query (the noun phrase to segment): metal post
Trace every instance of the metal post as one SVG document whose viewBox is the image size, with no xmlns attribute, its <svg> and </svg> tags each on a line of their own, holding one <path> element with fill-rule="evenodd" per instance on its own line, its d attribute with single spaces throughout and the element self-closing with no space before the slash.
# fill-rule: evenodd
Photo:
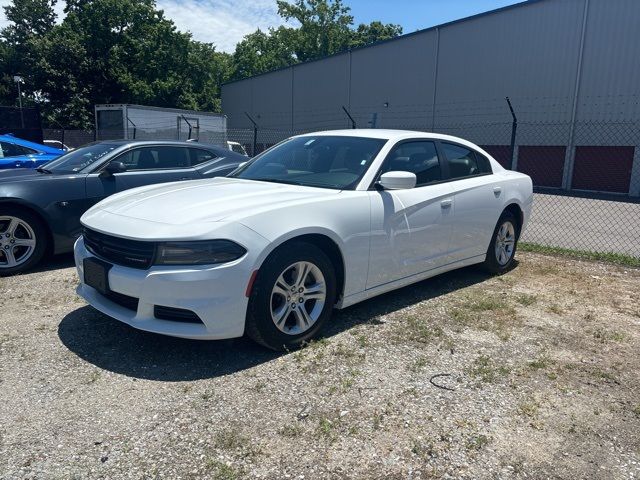
<svg viewBox="0 0 640 480">
<path fill-rule="evenodd" d="M 510 148 L 511 170 L 515 169 L 515 145 L 517 129 L 517 119 L 509 97 L 505 97 L 507 102 L 513 119 L 512 126 L 511 138 L 510 143 Z"/>
<path fill-rule="evenodd" d="M 135 123 L 129 119 L 128 115 L 127 114 L 126 118 L 129 123 L 133 126 L 133 138 L 135 141 L 136 137 L 137 128 Z M 128 135 L 127 136 L 128 138 Z"/>
<path fill-rule="evenodd" d="M 342 106 L 342 108 L 345 113 L 348 117 L 351 123 L 352 127 L 352 129 L 356 129 L 357 128 L 355 120 L 353 118 L 345 106 Z"/>
<path fill-rule="evenodd" d="M 245 111 L 244 113 L 253 125 L 253 143 L 252 156 L 256 156 L 257 144 L 257 140 L 258 126 L 257 124 L 251 116 Z"/>
<path fill-rule="evenodd" d="M 21 119 L 21 125 L 22 129 L 25 129 L 24 117 L 23 110 L 20 83 L 24 80 L 19 76 L 17 75 L 13 77 L 14 81 L 17 83 L 18 93 L 19 107 Z"/>
</svg>

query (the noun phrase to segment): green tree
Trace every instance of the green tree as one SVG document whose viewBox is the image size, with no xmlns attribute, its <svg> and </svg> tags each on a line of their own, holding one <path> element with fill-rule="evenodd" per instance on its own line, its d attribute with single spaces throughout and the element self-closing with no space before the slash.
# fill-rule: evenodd
<svg viewBox="0 0 640 480">
<path fill-rule="evenodd" d="M 296 0 L 291 3 L 283 0 L 277 0 L 278 12 L 284 20 L 295 22 L 297 27 L 281 27 L 264 32 L 259 30 L 247 36 L 237 45 L 234 55 L 234 79 L 243 78 L 297 63 L 312 60 L 397 36 L 403 33 L 401 26 L 375 21 L 369 24 L 360 24 L 357 29 L 353 28 L 353 17 L 350 13 L 350 8 L 344 5 L 342 0 Z"/>
<path fill-rule="evenodd" d="M 393 38 L 402 34 L 403 29 L 400 25 L 390 24 L 384 24 L 379 21 L 374 21 L 369 24 L 360 24 L 352 34 L 349 45 L 351 49 Z"/>
<path fill-rule="evenodd" d="M 33 97 L 31 93 L 37 89 L 31 73 L 38 59 L 37 40 L 49 32 L 55 24 L 56 16 L 53 9 L 56 0 L 14 0 L 12 4 L 3 7 L 5 16 L 10 23 L 0 33 L 0 86 L 0 102 L 9 105 L 15 105 L 17 101 L 16 87 L 13 81 L 13 75 L 20 75 L 25 79 L 24 91 L 26 95 L 25 103 L 32 103 Z"/>
<path fill-rule="evenodd" d="M 219 84 L 230 77 L 230 56 L 216 52 L 212 45 L 193 41 L 190 34 L 179 32 L 171 20 L 167 19 L 162 11 L 157 9 L 153 0 L 68 0 L 66 10 L 67 15 L 62 23 L 53 27 L 38 43 L 40 58 L 34 73 L 47 101 L 44 110 L 49 120 L 67 126 L 86 128 L 93 123 L 92 105 L 100 103 L 138 103 L 148 105 L 196 109 L 219 109 Z"/>
<path fill-rule="evenodd" d="M 349 13 L 349 7 L 344 6 L 341 0 L 330 1 L 326 0 L 295 0 L 294 4 L 283 0 L 277 0 L 278 12 L 285 20 L 295 20 L 301 25 L 297 30 L 295 50 L 297 60 L 302 62 L 315 59 L 345 50 L 349 44 L 351 33 L 350 27 L 353 23 L 353 17 Z"/>
<path fill-rule="evenodd" d="M 242 41 L 237 44 L 233 56 L 233 62 L 235 66 L 234 79 L 244 78 L 268 71 L 288 66 L 298 61 L 294 49 L 296 33 L 293 29 L 282 27 L 277 29 L 270 29 L 268 33 L 259 30 L 244 37 Z"/>
</svg>

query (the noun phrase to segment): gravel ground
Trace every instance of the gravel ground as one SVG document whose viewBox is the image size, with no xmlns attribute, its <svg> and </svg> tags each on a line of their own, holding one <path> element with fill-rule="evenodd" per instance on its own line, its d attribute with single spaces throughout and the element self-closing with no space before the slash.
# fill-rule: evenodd
<svg viewBox="0 0 640 480">
<path fill-rule="evenodd" d="M 220 342 L 185 341 L 139 332 L 98 313 L 74 295 L 76 277 L 68 258 L 58 259 L 49 270 L 0 280 L 0 478 L 206 478 L 219 479 L 254 478 L 576 478 L 627 479 L 640 477 L 640 270 L 533 254 L 520 254 L 517 269 L 500 277 L 489 277 L 473 267 L 447 274 L 383 296 L 335 314 L 324 338 L 297 352 L 282 354 L 267 351 L 243 339 Z"/>
</svg>

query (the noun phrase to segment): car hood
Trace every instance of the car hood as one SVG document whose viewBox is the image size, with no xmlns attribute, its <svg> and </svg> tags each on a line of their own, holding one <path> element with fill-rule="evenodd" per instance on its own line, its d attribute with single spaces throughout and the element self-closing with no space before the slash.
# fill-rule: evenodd
<svg viewBox="0 0 640 480">
<path fill-rule="evenodd" d="M 74 174 L 48 174 L 39 172 L 32 168 L 11 168 L 4 170 L 0 170 L 0 187 L 7 184 L 11 183 L 29 181 L 45 181 L 53 179 L 51 178 L 72 177 L 77 177 L 82 175 Z"/>
<path fill-rule="evenodd" d="M 205 180 L 176 182 L 137 188 L 109 197 L 96 205 L 83 215 L 82 222 L 90 228 L 94 222 L 103 226 L 107 216 L 115 216 L 167 225 L 181 225 L 200 224 L 204 222 L 241 221 L 244 217 L 252 216 L 296 203 L 306 203 L 315 199 L 340 194 L 340 190 L 307 187 L 223 177 Z"/>
</svg>

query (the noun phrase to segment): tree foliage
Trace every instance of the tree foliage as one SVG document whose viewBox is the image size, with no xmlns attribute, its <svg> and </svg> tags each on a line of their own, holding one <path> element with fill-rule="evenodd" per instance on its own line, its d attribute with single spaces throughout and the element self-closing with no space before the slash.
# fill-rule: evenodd
<svg viewBox="0 0 640 480">
<path fill-rule="evenodd" d="M 357 47 L 401 34 L 401 27 L 374 22 L 354 27 L 350 9 L 339 0 L 313 0 L 277 1 L 278 12 L 290 25 L 249 34 L 239 43 L 232 55 L 216 51 L 215 45 L 194 41 L 189 33 L 180 32 L 156 5 L 155 0 L 66 0 L 65 18 L 57 24 L 54 9 L 56 0 L 14 0 L 4 8 L 9 24 L 0 33 L 0 103 L 14 105 L 17 99 L 12 76 L 18 74 L 24 77 L 25 104 L 40 104 L 49 124 L 80 128 L 90 127 L 93 122 L 93 105 L 100 103 L 130 103 L 213 111 L 220 111 L 220 85 L 232 78 L 242 78 Z"/>
</svg>

